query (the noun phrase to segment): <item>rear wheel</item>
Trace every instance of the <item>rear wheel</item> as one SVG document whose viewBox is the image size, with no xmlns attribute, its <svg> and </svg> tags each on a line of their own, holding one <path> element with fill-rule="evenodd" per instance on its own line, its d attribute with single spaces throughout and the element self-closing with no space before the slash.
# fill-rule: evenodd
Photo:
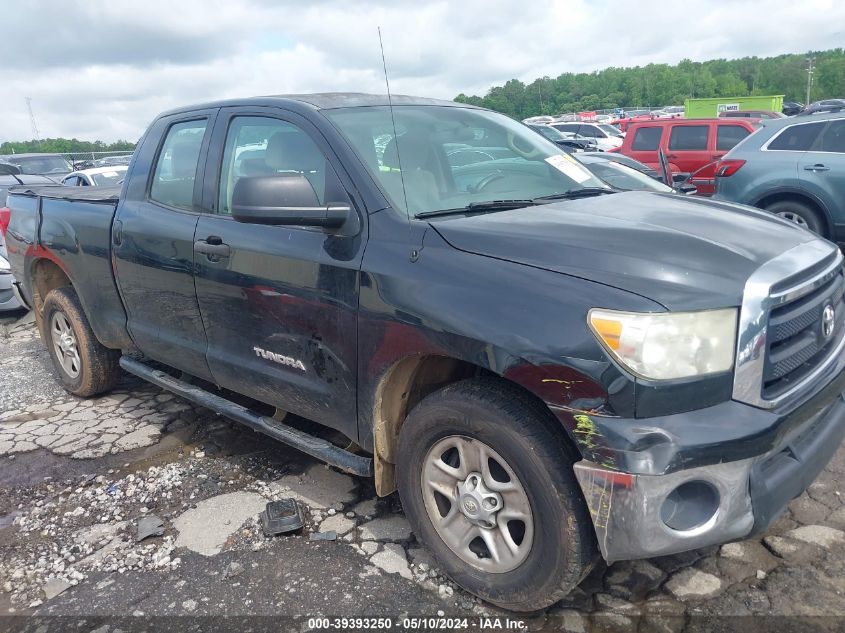
<svg viewBox="0 0 845 633">
<path fill-rule="evenodd" d="M 70 287 L 63 287 L 52 290 L 45 299 L 43 310 L 43 330 L 45 334 L 45 341 L 62 386 L 69 392 L 81 397 L 87 397 L 110 390 L 116 383 L 120 375 L 119 361 L 120 351 L 104 347 L 95 337 L 75 291 Z"/>
<path fill-rule="evenodd" d="M 765 209 L 784 219 L 826 237 L 826 231 L 823 223 L 815 209 L 803 202 L 796 200 L 783 200 L 768 205 Z"/>
<path fill-rule="evenodd" d="M 513 610 L 528 611 L 542 608 L 564 597 L 576 586 L 597 556 L 591 522 L 572 469 L 573 457 L 542 406 L 509 385 L 493 379 L 474 379 L 452 384 L 426 397 L 409 415 L 399 434 L 398 484 L 403 506 L 416 534 L 428 546 L 447 575 L 470 592 L 490 602 Z"/>
</svg>

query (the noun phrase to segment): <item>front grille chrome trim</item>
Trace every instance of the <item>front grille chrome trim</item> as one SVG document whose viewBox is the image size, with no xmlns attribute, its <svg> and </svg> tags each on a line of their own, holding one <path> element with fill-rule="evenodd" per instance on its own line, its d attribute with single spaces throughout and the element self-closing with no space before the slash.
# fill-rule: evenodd
<svg viewBox="0 0 845 633">
<path fill-rule="evenodd" d="M 845 337 L 840 338 L 836 346 L 820 364 L 799 383 L 772 399 L 764 399 L 763 394 L 763 378 L 767 350 L 768 320 L 769 311 L 774 307 L 797 299 L 822 286 L 842 269 L 843 257 L 835 245 L 824 240 L 817 239 L 798 245 L 765 263 L 753 273 L 746 282 L 740 311 L 736 353 L 736 365 L 733 390 L 733 399 L 756 407 L 770 409 L 782 404 L 806 390 L 811 383 L 829 369 L 845 348 Z M 831 263 L 812 277 L 773 293 L 772 288 L 781 281 L 803 270 L 809 269 L 832 257 Z"/>
</svg>

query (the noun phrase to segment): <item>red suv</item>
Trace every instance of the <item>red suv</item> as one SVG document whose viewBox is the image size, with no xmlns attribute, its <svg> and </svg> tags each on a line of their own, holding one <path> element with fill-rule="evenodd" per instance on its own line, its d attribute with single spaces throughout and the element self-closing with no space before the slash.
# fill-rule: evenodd
<svg viewBox="0 0 845 633">
<path fill-rule="evenodd" d="M 659 171 L 658 149 L 662 148 L 668 161 L 671 172 L 692 174 L 707 165 L 719 159 L 742 140 L 754 132 L 760 125 L 759 120 L 744 118 L 708 119 L 657 119 L 652 121 L 632 123 L 628 129 L 623 143 L 616 151 L 633 158 Z M 692 183 L 697 186 L 701 195 L 712 195 L 713 183 L 706 178 Z"/>
</svg>

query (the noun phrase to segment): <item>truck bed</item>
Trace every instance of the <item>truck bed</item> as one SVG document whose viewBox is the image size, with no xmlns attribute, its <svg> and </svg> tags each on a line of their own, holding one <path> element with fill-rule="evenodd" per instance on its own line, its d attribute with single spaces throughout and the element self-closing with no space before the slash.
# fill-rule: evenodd
<svg viewBox="0 0 845 633">
<path fill-rule="evenodd" d="M 21 195 L 49 199 L 63 200 L 72 202 L 76 201 L 110 203 L 116 205 L 122 186 L 106 187 L 83 187 L 43 186 L 31 186 L 23 185 L 9 188 L 9 194 Z"/>
<path fill-rule="evenodd" d="M 23 293 L 29 304 L 34 302 L 33 274 L 20 274 L 29 269 L 36 257 L 45 257 L 55 263 L 75 284 L 77 293 L 95 334 L 104 345 L 117 348 L 128 347 L 131 343 L 126 332 L 126 316 L 112 272 L 111 259 L 111 232 L 121 187 L 90 187 L 20 186 L 10 189 L 7 203 L 12 211 L 8 237 L 9 258 L 18 278 L 23 284 Z"/>
</svg>

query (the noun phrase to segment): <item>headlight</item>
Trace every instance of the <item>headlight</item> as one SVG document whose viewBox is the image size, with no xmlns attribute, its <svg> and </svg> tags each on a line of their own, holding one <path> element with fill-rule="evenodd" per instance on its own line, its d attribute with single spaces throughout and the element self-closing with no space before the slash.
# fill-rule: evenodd
<svg viewBox="0 0 845 633">
<path fill-rule="evenodd" d="M 737 310 L 732 308 L 697 312 L 631 313 L 599 309 L 591 310 L 588 318 L 591 329 L 610 354 L 633 373 L 651 380 L 667 380 L 712 374 L 729 370 L 733 366 L 736 341 Z"/>
<path fill-rule="evenodd" d="M 8 261 L 4 256 L 0 255 L 0 272 L 10 272 L 11 269 Z"/>
</svg>

